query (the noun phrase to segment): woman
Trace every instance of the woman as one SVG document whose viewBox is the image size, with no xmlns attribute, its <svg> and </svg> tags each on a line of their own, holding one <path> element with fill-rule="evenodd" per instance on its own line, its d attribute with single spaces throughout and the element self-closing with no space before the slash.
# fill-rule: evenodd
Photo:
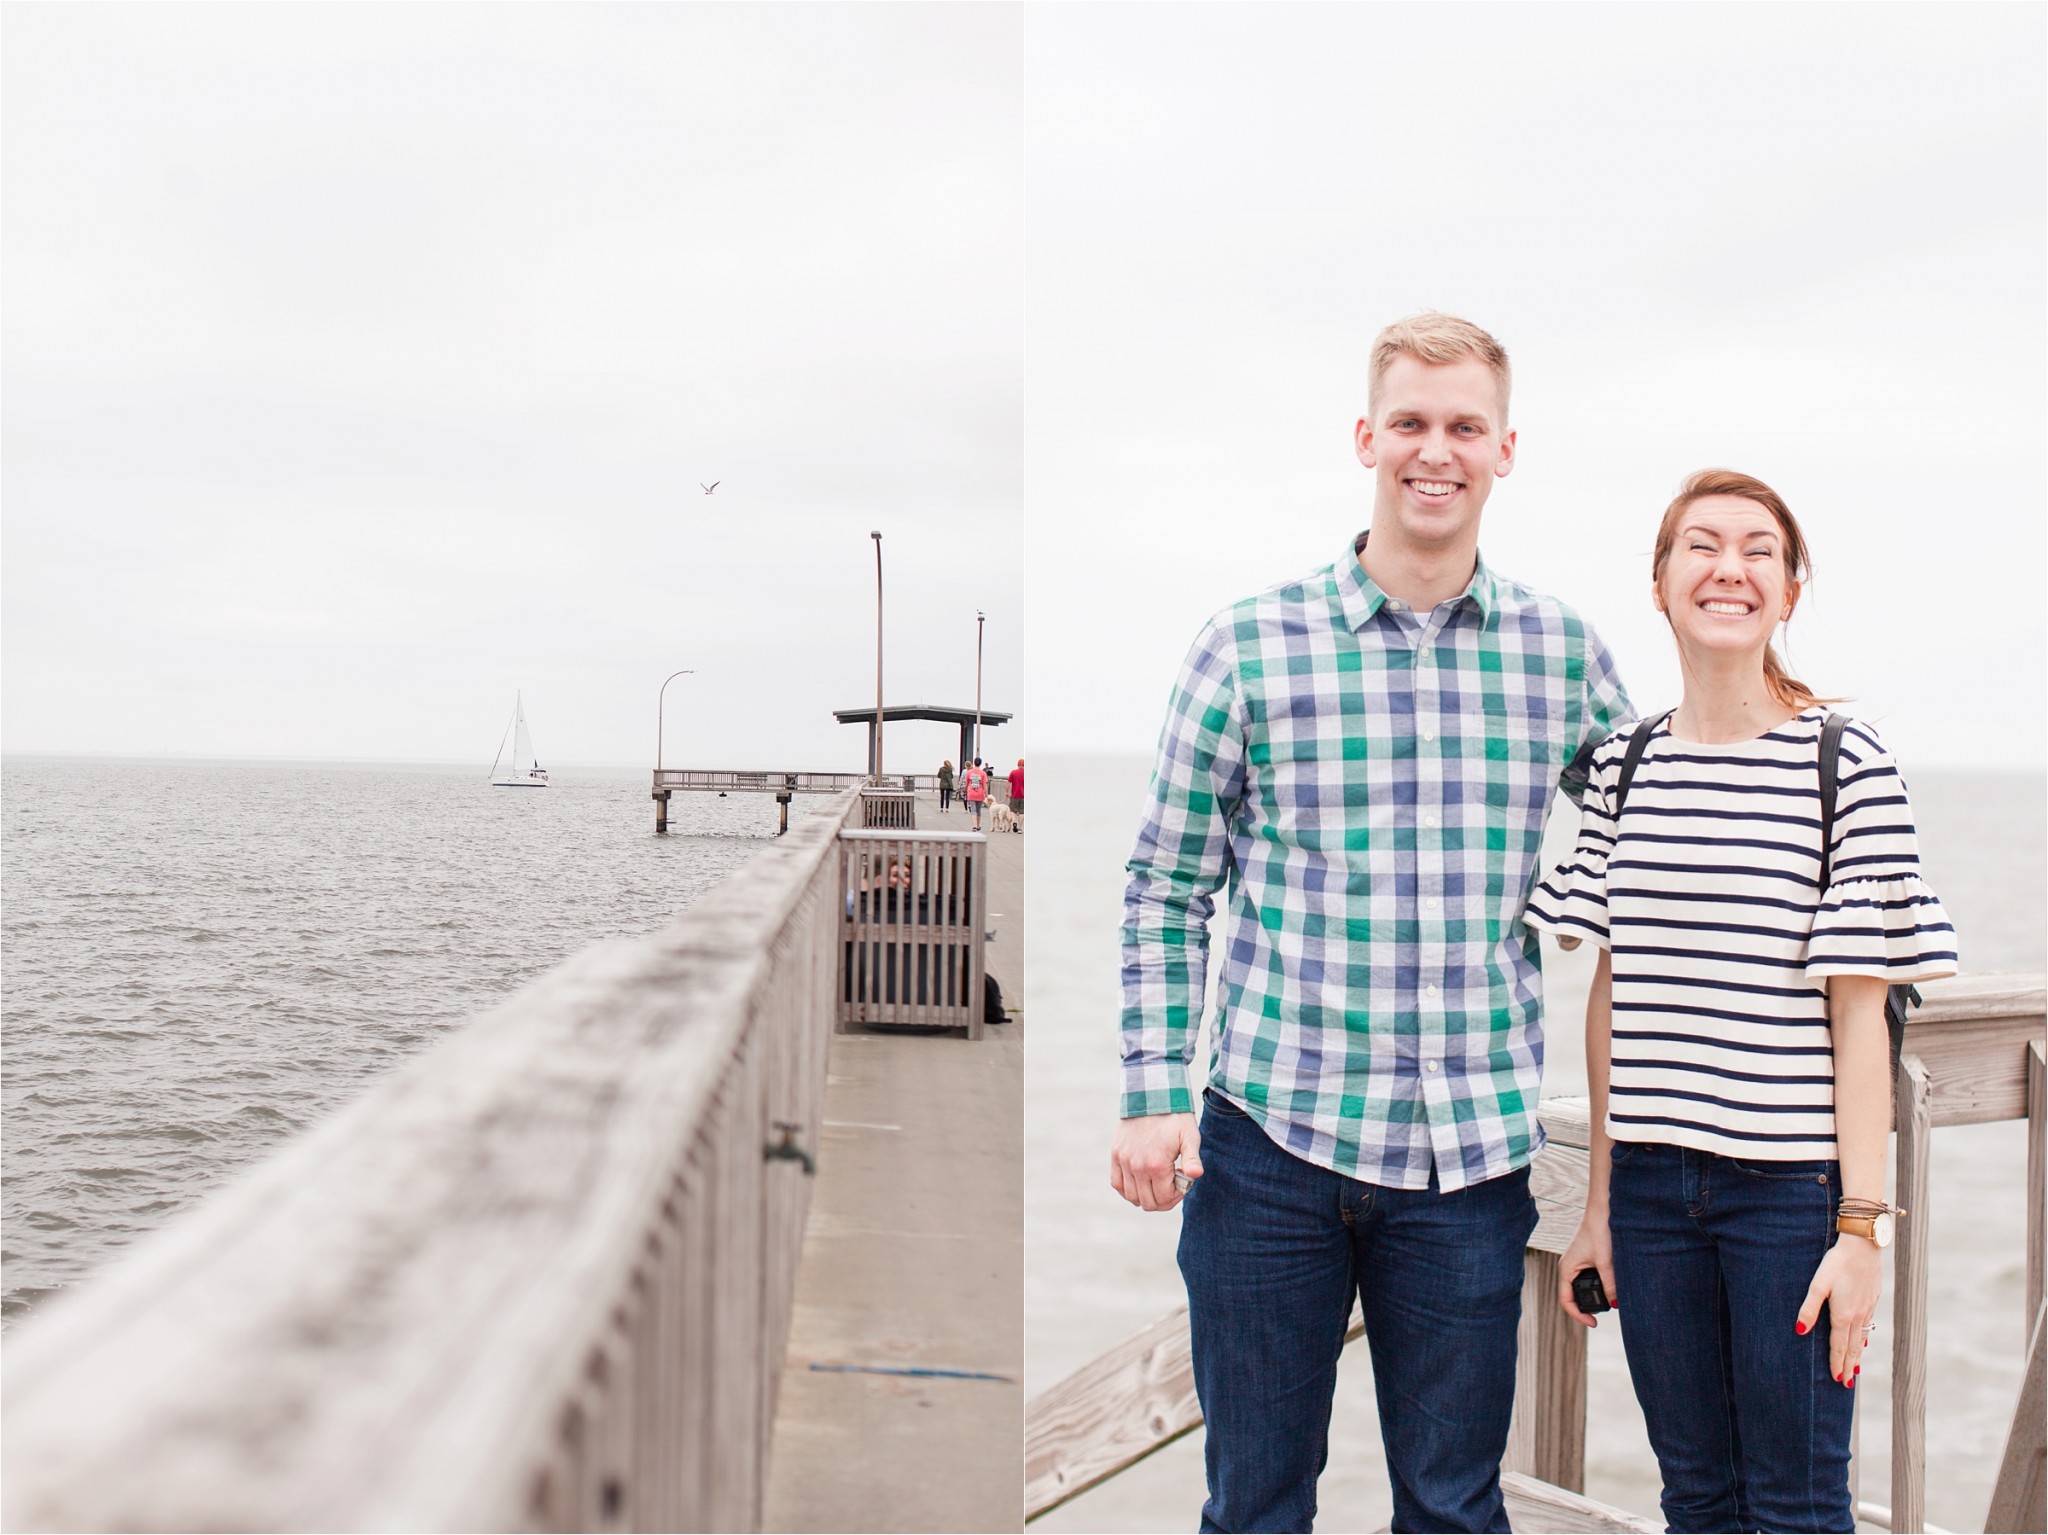
<svg viewBox="0 0 2048 1535">
<path fill-rule="evenodd" d="M 1571 1291 L 1576 1273 L 1593 1268 L 1621 1316 L 1630 1369 L 1664 1479 L 1663 1508 L 1671 1531 L 1853 1530 L 1847 1471 L 1853 1389 L 1876 1312 L 1892 1211 L 1884 1203 L 1891 1072 L 1884 1002 L 1887 985 L 1955 973 L 1954 930 L 1921 878 L 1905 784 L 1871 728 L 1851 720 L 1842 733 L 1827 888 L 1821 888 L 1819 748 L 1828 702 L 1786 674 L 1769 641 L 1797 604 L 1809 560 L 1801 530 L 1777 493 L 1747 474 L 1709 469 L 1691 477 L 1666 512 L 1654 547 L 1653 600 L 1672 628 L 1684 679 L 1679 707 L 1650 725 L 1618 819 L 1616 794 L 1633 728 L 1596 750 L 1576 851 L 1530 898 L 1527 923 L 1572 944 L 1588 936 L 1603 948 L 1585 1020 L 1593 1141 L 1585 1217 L 1563 1260 L 1559 1304 L 1590 1328 Z"/>
<path fill-rule="evenodd" d="M 940 798 L 941 813 L 949 811 L 954 785 L 954 770 L 950 759 L 944 759 L 937 774 L 937 779 Z"/>
</svg>

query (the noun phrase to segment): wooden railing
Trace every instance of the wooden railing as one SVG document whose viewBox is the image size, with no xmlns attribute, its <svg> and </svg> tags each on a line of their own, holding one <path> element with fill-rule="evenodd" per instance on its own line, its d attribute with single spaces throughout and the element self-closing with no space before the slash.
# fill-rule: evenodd
<svg viewBox="0 0 2048 1535">
<path fill-rule="evenodd" d="M 906 788 L 868 787 L 860 791 L 860 823 L 864 828 L 910 830 L 916 827 L 916 798 L 914 792 Z"/>
<path fill-rule="evenodd" d="M 837 837 L 852 794 L 760 854 L 657 935 L 589 948 L 380 1082 L 369 1093 L 18 1327 L 6 1346 L 2 1521 L 7 1529 L 727 1529 L 755 1528 L 822 1111 L 826 1054 L 839 1003 L 842 909 Z"/>
<path fill-rule="evenodd" d="M 838 794 L 871 783 L 870 775 L 859 772 L 839 772 L 663 768 L 654 771 L 653 790 L 733 792 L 810 793 Z M 889 773 L 884 778 L 884 787 L 931 793 L 937 791 L 937 777 L 931 773 Z"/>
<path fill-rule="evenodd" d="M 1930 1135 L 1938 1126 L 2027 1118 L 2027 1299 L 2014 1327 L 2028 1349 L 2028 1365 L 1984 1528 L 1988 1531 L 2042 1530 L 2043 1522 L 2043 1277 L 2048 1268 L 2048 1156 L 2043 1150 L 2048 1111 L 2043 1079 L 2044 980 L 2027 977 L 1968 977 L 1930 984 L 1908 1027 L 1898 1079 L 1896 1202 L 1910 1212 L 1901 1226 L 1894 1275 L 1891 1505 L 1859 1504 L 1861 1517 L 1900 1532 L 1924 1529 L 1927 1219 Z M 1589 1142 L 1586 1102 L 1565 1098 L 1542 1105 L 1550 1147 L 1533 1162 L 1531 1186 L 1540 1220 L 1527 1248 L 1517 1388 L 1503 1479 L 1511 1519 L 1520 1529 L 1652 1531 L 1662 1526 L 1585 1498 L 1586 1335 L 1556 1304 L 1560 1257 L 1576 1230 L 1584 1206 Z M 1035 1519 L 1201 1425 L 1189 1353 L 1186 1307 L 1181 1307 L 1046 1390 L 1026 1408 L 1026 1516 Z M 1346 1342 L 1363 1334 L 1356 1307 Z"/>
<path fill-rule="evenodd" d="M 841 888 L 850 893 L 844 904 L 844 972 L 840 1026 L 848 1030 L 874 1024 L 931 1028 L 964 1028 L 971 1040 L 983 1032 L 988 842 L 984 835 L 972 832 L 851 830 L 840 832 Z"/>
</svg>

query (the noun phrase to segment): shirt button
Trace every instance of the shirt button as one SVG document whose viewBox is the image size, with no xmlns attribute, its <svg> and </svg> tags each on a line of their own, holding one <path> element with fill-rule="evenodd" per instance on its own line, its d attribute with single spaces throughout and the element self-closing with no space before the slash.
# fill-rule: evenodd
<svg viewBox="0 0 2048 1535">
<path fill-rule="evenodd" d="M 1437 826 L 1437 818 L 1433 816 L 1425 816 L 1423 823 L 1425 827 L 1433 828 Z"/>
<path fill-rule="evenodd" d="M 1432 984 L 1424 987 L 1425 995 L 1432 997 L 1437 995 L 1438 989 L 1436 985 Z"/>
<path fill-rule="evenodd" d="M 1424 742 L 1432 742 L 1436 739 L 1435 732 L 1426 730 L 1422 732 L 1422 738 Z"/>
<path fill-rule="evenodd" d="M 1438 898 L 1428 898 L 1425 903 L 1426 907 L 1431 910 L 1437 910 L 1440 904 Z"/>
<path fill-rule="evenodd" d="M 1386 605 L 1391 611 L 1399 612 L 1404 610 L 1404 604 L 1398 600 L 1389 600 Z"/>
<path fill-rule="evenodd" d="M 1440 1069 L 1440 1063 L 1435 1060 L 1429 1060 L 1426 1064 L 1426 1070 L 1432 1074 L 1437 1073 Z"/>
<path fill-rule="evenodd" d="M 1420 654 L 1424 659 L 1432 657 L 1432 647 L 1428 645 L 1423 645 L 1420 650 Z"/>
</svg>

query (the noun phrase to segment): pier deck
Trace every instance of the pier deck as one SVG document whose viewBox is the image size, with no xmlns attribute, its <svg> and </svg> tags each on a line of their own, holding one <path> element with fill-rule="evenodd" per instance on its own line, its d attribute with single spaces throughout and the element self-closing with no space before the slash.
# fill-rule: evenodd
<svg viewBox="0 0 2048 1535">
<path fill-rule="evenodd" d="M 798 1272 L 795 1306 L 771 1452 L 762 1529 L 772 1531 L 1015 1531 L 1024 1518 L 1017 1456 L 1023 1433 L 1022 1228 L 1023 836 L 990 834 L 988 965 L 1013 1016 L 974 1042 L 951 1035 L 852 1033 L 833 1037 L 816 1184 Z M 919 794 L 920 826 L 964 830 L 965 815 L 940 816 L 935 795 Z M 815 1364 L 999 1375 L 1002 1379 L 814 1370 Z"/>
</svg>

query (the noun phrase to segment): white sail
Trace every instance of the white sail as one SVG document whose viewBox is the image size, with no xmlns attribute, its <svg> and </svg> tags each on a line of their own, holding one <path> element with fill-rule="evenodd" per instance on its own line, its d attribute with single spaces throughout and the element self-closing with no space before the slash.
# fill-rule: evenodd
<svg viewBox="0 0 2048 1535">
<path fill-rule="evenodd" d="M 528 773 L 538 765 L 532 746 L 529 729 L 523 711 L 523 701 L 515 703 L 515 727 L 513 761 L 512 765 L 515 772 Z"/>
<path fill-rule="evenodd" d="M 492 786 L 517 787 L 546 787 L 549 782 L 547 771 L 538 764 L 523 709 L 523 694 L 516 693 L 514 719 L 512 729 L 513 749 L 509 764 L 494 761 Z"/>
</svg>

